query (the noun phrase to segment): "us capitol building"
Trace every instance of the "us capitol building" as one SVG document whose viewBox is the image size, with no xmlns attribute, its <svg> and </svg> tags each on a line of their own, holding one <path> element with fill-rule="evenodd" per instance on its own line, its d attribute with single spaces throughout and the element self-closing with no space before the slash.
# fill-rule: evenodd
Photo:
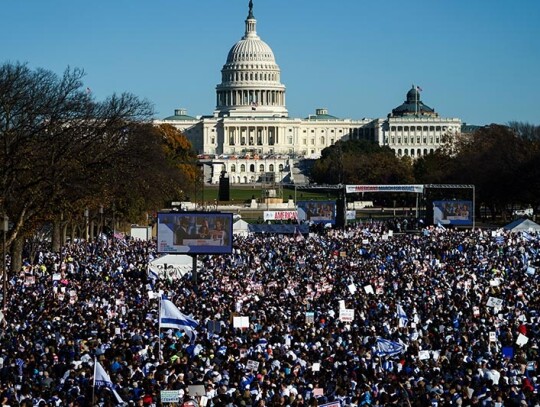
<svg viewBox="0 0 540 407">
<path fill-rule="evenodd" d="M 252 0 L 250 0 L 244 35 L 230 50 L 221 72 L 221 83 L 216 86 L 216 107 L 212 115 L 192 117 L 183 109 L 176 110 L 174 115 L 157 121 L 157 124 L 168 123 L 183 132 L 192 143 L 205 167 L 205 182 L 217 183 L 223 170 L 227 172 L 231 184 L 254 183 L 268 180 L 300 184 L 307 182 L 302 169 L 306 160 L 319 158 L 322 150 L 340 140 L 361 139 L 373 140 L 394 150 L 397 156 L 409 156 L 414 159 L 433 151 L 441 144 L 443 135 L 459 133 L 461 129 L 461 120 L 457 118 L 443 118 L 421 101 L 419 88 L 415 85 L 407 92 L 405 101 L 384 118 L 354 120 L 337 118 L 323 108 L 316 109 L 314 114 L 306 118 L 290 118 L 286 106 L 286 88 L 281 82 L 280 69 L 276 62 L 273 51 L 257 34 Z"/>
</svg>

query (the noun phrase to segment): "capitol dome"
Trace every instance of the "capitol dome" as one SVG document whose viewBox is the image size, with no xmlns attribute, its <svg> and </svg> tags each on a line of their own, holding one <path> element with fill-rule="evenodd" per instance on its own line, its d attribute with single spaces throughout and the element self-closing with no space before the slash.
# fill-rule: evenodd
<svg viewBox="0 0 540 407">
<path fill-rule="evenodd" d="M 288 113 L 285 107 L 285 87 L 280 81 L 280 69 L 275 60 L 274 54 L 270 46 L 260 39 L 256 31 L 256 20 L 253 14 L 253 2 L 250 0 L 248 17 L 245 21 L 245 34 L 229 51 L 226 62 L 222 69 L 222 81 L 216 88 L 216 116 L 262 116 L 287 117 Z"/>
<path fill-rule="evenodd" d="M 395 117 L 420 116 L 424 116 L 439 117 L 435 110 L 426 105 L 421 101 L 420 94 L 420 90 L 421 90 L 418 86 L 412 85 L 412 87 L 407 93 L 405 102 L 399 106 L 392 110 L 392 112 L 390 116 Z"/>
<path fill-rule="evenodd" d="M 233 46 L 229 52 L 227 59 L 227 64 L 241 63 L 246 61 L 251 62 L 255 61 L 275 63 L 274 55 L 272 49 L 263 41 L 257 36 L 255 37 L 242 39 Z"/>
</svg>

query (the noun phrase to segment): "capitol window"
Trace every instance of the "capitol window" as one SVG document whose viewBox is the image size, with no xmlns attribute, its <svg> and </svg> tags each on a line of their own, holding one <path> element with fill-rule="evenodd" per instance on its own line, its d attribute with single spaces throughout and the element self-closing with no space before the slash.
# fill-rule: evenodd
<svg viewBox="0 0 540 407">
<path fill-rule="evenodd" d="M 245 172 L 246 169 L 245 164 L 241 164 L 240 169 L 241 172 Z"/>
<path fill-rule="evenodd" d="M 274 166 L 275 165 L 271 164 L 269 166 L 269 172 L 274 172 Z"/>
<path fill-rule="evenodd" d="M 230 168 L 230 172 L 233 173 L 237 172 L 236 171 L 236 165 L 234 164 L 232 164 Z"/>
</svg>

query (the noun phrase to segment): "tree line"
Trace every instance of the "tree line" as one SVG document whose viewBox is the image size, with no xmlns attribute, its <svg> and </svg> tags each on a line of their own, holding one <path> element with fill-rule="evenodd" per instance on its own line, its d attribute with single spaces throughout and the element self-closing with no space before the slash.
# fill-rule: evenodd
<svg viewBox="0 0 540 407">
<path fill-rule="evenodd" d="M 84 70 L 67 68 L 61 76 L 42 68 L 32 69 L 25 63 L 5 63 L 0 68 L 0 188 L 1 216 L 6 215 L 10 221 L 6 245 L 11 248 L 14 270 L 18 270 L 24 240 L 45 224 L 54 225 L 53 248 L 58 249 L 62 227 L 69 223 L 80 223 L 85 211 L 114 210 L 117 218 L 135 219 L 143 213 L 161 208 L 170 200 L 175 200 L 192 191 L 197 180 L 196 156 L 188 140 L 171 126 L 154 126 L 151 121 L 154 109 L 149 102 L 129 93 L 114 94 L 99 102 L 83 82 Z"/>
<path fill-rule="evenodd" d="M 314 182 L 326 184 L 475 184 L 477 210 L 481 207 L 488 208 L 493 217 L 503 215 L 515 207 L 532 207 L 536 210 L 540 204 L 540 126 L 517 122 L 512 122 L 507 125 L 494 124 L 483 127 L 472 133 L 445 136 L 442 146 L 434 152 L 413 160 L 409 156 L 398 157 L 388 146 L 380 146 L 374 142 L 363 140 L 341 141 L 323 150 L 320 159 L 315 162 L 311 175 Z"/>
</svg>

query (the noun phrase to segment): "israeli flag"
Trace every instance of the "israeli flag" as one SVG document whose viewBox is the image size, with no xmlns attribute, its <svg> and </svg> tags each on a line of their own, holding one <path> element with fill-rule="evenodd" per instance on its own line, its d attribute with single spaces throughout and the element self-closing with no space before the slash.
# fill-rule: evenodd
<svg viewBox="0 0 540 407">
<path fill-rule="evenodd" d="M 257 343 L 257 346 L 262 348 L 265 349 L 268 347 L 268 343 L 267 339 L 263 338 L 260 338 Z"/>
<path fill-rule="evenodd" d="M 227 352 L 227 346 L 223 345 L 219 346 L 219 347 L 217 351 L 217 353 L 223 356 L 225 356 Z"/>
<path fill-rule="evenodd" d="M 161 299 L 160 313 L 159 328 L 170 328 L 183 330 L 190 339 L 191 343 L 195 341 L 197 335 L 195 330 L 199 324 L 195 319 L 182 313 L 170 300 L 165 299 Z"/>
<path fill-rule="evenodd" d="M 98 386 L 99 387 L 103 386 L 109 388 L 113 393 L 118 403 L 123 404 L 124 402 L 115 389 L 116 387 L 112 382 L 109 376 L 105 371 L 101 364 L 95 359 L 94 370 L 94 381 L 93 385 L 94 387 Z"/>
<path fill-rule="evenodd" d="M 391 341 L 383 338 L 377 337 L 376 344 L 374 348 L 374 354 L 377 356 L 394 356 L 404 352 L 405 350 L 404 346 L 396 342 Z"/>
<path fill-rule="evenodd" d="M 439 222 L 437 224 L 437 228 L 442 230 L 446 230 L 446 227 Z"/>
<path fill-rule="evenodd" d="M 400 328 L 408 326 L 407 325 L 409 320 L 404 310 L 400 304 L 397 304 L 397 316 L 399 320 L 398 325 Z"/>
</svg>

